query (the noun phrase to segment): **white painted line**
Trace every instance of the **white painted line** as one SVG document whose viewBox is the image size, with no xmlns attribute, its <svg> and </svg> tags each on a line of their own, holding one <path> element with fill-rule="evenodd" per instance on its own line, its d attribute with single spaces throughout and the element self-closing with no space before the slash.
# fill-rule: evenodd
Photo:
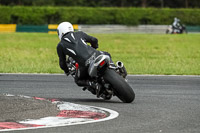
<svg viewBox="0 0 200 133">
<path fill-rule="evenodd" d="M 127 75 L 133 77 L 138 77 L 136 76 L 141 77 L 139 76 L 144 77 L 146 77 L 144 76 L 149 77 L 200 77 L 200 75 L 150 75 L 146 74 L 148 75 Z"/>
<path fill-rule="evenodd" d="M 52 73 L 0 73 L 0 75 L 4 75 L 2 74 L 7 75 L 51 75 L 49 76 L 53 75 L 51 76 L 56 75 L 60 75 L 64 76 L 66 74 Z M 145 76 L 150 77 L 150 76 L 154 77 L 152 76 L 158 77 L 156 76 L 160 77 L 158 76 L 168 77 L 173 76 L 171 77 L 175 76 L 174 77 L 178 76 L 182 77 L 180 76 L 189 77 L 200 77 L 200 75 L 157 75 L 151 74 L 153 75 L 149 74 L 140 74 L 142 75 L 138 74 L 134 74 L 136 75 L 130 74 L 127 76 Z"/>
<path fill-rule="evenodd" d="M 66 75 L 64 74 L 54 73 L 50 74 L 52 73 L 0 73 L 0 75 Z"/>
</svg>

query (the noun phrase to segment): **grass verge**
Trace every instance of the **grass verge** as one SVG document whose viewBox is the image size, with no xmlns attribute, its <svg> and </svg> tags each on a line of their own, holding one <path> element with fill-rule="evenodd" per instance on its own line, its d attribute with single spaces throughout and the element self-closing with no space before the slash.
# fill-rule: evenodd
<svg viewBox="0 0 200 133">
<path fill-rule="evenodd" d="M 174 74 L 179 75 L 200 75 L 200 39 L 199 34 L 176 35 L 142 34 L 91 34 L 99 39 L 99 50 L 107 51 L 111 54 L 114 61 L 122 61 L 125 65 L 129 74 L 161 74 L 170 75 Z M 58 64 L 58 59 L 56 51 L 56 47 L 59 40 L 57 35 L 53 35 L 44 33 L 0 33 L 0 73 L 63 73 Z"/>
</svg>

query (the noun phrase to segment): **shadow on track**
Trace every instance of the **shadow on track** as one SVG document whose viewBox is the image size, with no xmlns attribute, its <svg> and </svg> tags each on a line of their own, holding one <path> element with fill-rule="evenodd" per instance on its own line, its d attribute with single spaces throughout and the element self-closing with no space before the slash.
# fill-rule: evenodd
<svg viewBox="0 0 200 133">
<path fill-rule="evenodd" d="M 91 99 L 77 98 L 62 98 L 58 100 L 61 100 L 59 101 L 72 102 L 81 102 L 85 103 L 83 102 L 88 103 L 123 103 L 119 101 L 107 100 L 108 101 L 101 99 Z"/>
</svg>

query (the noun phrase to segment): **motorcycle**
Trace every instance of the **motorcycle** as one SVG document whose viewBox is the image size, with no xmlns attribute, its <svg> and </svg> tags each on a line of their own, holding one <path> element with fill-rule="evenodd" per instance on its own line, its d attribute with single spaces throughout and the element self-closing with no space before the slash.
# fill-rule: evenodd
<svg viewBox="0 0 200 133">
<path fill-rule="evenodd" d="M 185 25 L 178 26 L 180 27 L 177 29 L 173 28 L 173 26 L 171 25 L 169 25 L 166 31 L 166 34 L 179 34 L 186 33 L 187 35 L 187 30 Z"/>
<path fill-rule="evenodd" d="M 110 63 L 111 58 L 107 55 L 103 55 L 103 54 L 96 57 L 92 56 L 94 57 L 91 59 L 89 59 L 89 66 L 88 70 L 89 76 L 89 80 L 95 83 L 97 83 L 101 85 L 101 92 L 99 96 L 97 96 L 98 98 L 100 97 L 104 99 L 105 100 L 109 100 L 113 97 L 111 96 L 117 96 L 122 102 L 127 103 L 131 103 L 135 98 L 135 94 L 133 90 L 128 83 L 126 79 L 127 73 L 127 72 L 122 62 L 119 61 L 114 65 Z M 70 57 L 68 57 L 67 64 L 67 65 L 69 69 L 69 74 L 73 77 L 75 78 L 76 71 L 78 68 L 78 63 L 77 63 Z M 87 87 L 84 87 L 83 89 L 84 91 L 87 90 L 91 92 L 92 94 L 97 95 L 96 90 L 91 86 Z"/>
</svg>

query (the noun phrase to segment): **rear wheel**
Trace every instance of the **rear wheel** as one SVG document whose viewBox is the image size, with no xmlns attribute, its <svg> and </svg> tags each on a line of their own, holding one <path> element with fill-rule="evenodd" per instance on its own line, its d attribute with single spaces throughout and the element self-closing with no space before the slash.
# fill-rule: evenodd
<svg viewBox="0 0 200 133">
<path fill-rule="evenodd" d="M 113 70 L 111 69 L 107 69 L 104 74 L 103 77 L 105 81 L 106 82 L 110 83 L 112 87 L 114 90 L 115 95 L 122 101 L 125 103 L 131 103 L 135 98 L 135 94 L 131 87 L 129 85 L 125 80 L 125 79 L 118 74 Z"/>
</svg>

